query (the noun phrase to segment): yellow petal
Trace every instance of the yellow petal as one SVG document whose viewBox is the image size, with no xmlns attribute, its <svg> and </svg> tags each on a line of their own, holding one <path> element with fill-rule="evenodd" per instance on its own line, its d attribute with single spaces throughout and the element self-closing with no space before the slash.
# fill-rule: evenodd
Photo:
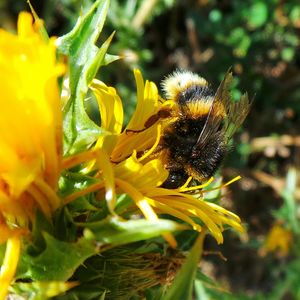
<svg viewBox="0 0 300 300">
<path fill-rule="evenodd" d="M 26 12 L 22 12 L 19 14 L 17 28 L 18 26 L 18 35 L 21 37 L 29 37 L 33 36 L 35 32 L 34 31 L 32 24 L 32 15 Z"/>
<path fill-rule="evenodd" d="M 116 182 L 119 187 L 131 197 L 142 212 L 147 220 L 152 221 L 158 220 L 158 218 L 156 214 L 147 201 L 143 194 L 141 193 L 130 184 L 120 179 L 116 179 Z"/>
<path fill-rule="evenodd" d="M 168 172 L 164 167 L 161 161 L 157 159 L 155 159 L 150 161 L 144 165 L 136 176 L 131 179 L 132 182 L 134 182 L 135 186 L 143 191 L 143 187 L 154 187 L 159 186 L 167 179 L 169 174 Z"/>
<path fill-rule="evenodd" d="M 163 203 L 167 204 L 166 209 L 163 213 L 171 214 L 171 211 L 168 211 L 168 207 L 170 207 L 178 210 L 191 216 L 195 216 L 199 218 L 200 220 L 204 222 L 207 227 L 212 234 L 214 236 L 218 243 L 223 243 L 223 237 L 220 229 L 217 224 L 213 218 L 216 218 L 216 215 L 212 214 L 208 214 L 204 212 L 200 209 L 196 207 L 186 203 L 179 201 L 174 200 L 176 199 L 170 199 L 171 201 L 161 198 L 155 200 Z"/>
<path fill-rule="evenodd" d="M 118 135 L 121 131 L 123 123 L 123 108 L 121 100 L 116 91 L 113 87 L 109 87 L 102 82 L 98 80 L 93 80 L 91 87 L 97 100 L 99 107 L 101 119 L 101 128 L 107 132 L 101 135 L 96 144 L 95 148 L 103 148 L 110 155 L 117 141 Z"/>
<path fill-rule="evenodd" d="M 140 71 L 135 68 L 134 72 L 137 88 L 137 103 L 135 111 L 126 128 L 133 130 L 139 130 L 144 129 L 144 125 L 148 118 L 153 115 L 157 113 L 158 108 L 159 104 L 158 99 L 158 90 L 156 86 L 153 82 L 146 81 L 146 83 L 144 86 L 144 81 Z"/>
<path fill-rule="evenodd" d="M 17 266 L 19 260 L 21 244 L 20 241 L 20 237 L 16 235 L 13 235 L 7 242 L 6 249 L 4 258 L 0 273 L 0 300 L 4 300 L 6 296 L 8 287 L 13 279 Z"/>
<path fill-rule="evenodd" d="M 137 103 L 135 111 L 126 128 L 126 129 L 138 131 L 138 130 L 142 130 L 139 134 L 127 132 L 126 130 L 122 133 L 118 139 L 117 145 L 113 151 L 111 156 L 112 160 L 117 162 L 122 160 L 130 156 L 134 150 L 138 151 L 144 151 L 152 147 L 156 140 L 157 135 L 155 126 L 148 127 L 148 129 L 144 126 L 146 122 L 151 116 L 156 114 L 160 106 L 159 101 L 158 90 L 156 86 L 153 82 L 146 81 L 145 85 L 142 75 L 139 70 L 134 70 L 137 88 Z"/>
<path fill-rule="evenodd" d="M 98 155 L 97 163 L 102 173 L 102 176 L 104 180 L 105 190 L 105 198 L 109 209 L 111 213 L 114 213 L 114 210 L 116 202 L 115 183 L 115 178 L 111 164 L 108 156 L 102 149 L 98 149 L 99 157 Z"/>
<path fill-rule="evenodd" d="M 116 91 L 113 87 L 109 87 L 102 82 L 98 80 L 93 80 L 91 88 L 95 95 L 99 106 L 101 118 L 101 127 L 107 131 L 113 134 L 120 134 L 123 124 L 123 108 L 121 100 Z"/>
<path fill-rule="evenodd" d="M 157 208 L 162 213 L 167 213 L 175 217 L 184 221 L 192 226 L 194 230 L 201 231 L 201 226 L 197 224 L 186 214 L 167 205 L 158 201 L 153 200 L 155 199 L 148 198 L 148 201 L 151 206 Z"/>
<path fill-rule="evenodd" d="M 139 152 L 143 152 L 147 149 L 151 148 L 155 142 L 157 137 L 157 131 L 156 126 L 152 126 L 147 129 L 139 133 L 129 133 L 125 132 L 120 135 L 117 142 L 116 146 L 111 154 L 111 158 L 113 162 L 118 162 L 123 160 L 130 156 L 135 151 Z"/>
<path fill-rule="evenodd" d="M 142 168 L 143 166 L 137 159 L 135 155 L 132 155 L 127 159 L 118 164 L 113 167 L 114 171 L 116 177 L 121 179 L 125 181 L 128 181 L 135 180 L 135 177 Z"/>
</svg>

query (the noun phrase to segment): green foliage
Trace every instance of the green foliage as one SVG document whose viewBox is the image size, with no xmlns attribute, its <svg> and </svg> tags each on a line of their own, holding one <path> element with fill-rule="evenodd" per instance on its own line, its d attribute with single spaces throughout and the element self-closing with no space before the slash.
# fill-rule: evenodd
<svg viewBox="0 0 300 300">
<path fill-rule="evenodd" d="M 77 285 L 76 283 L 72 284 L 67 284 L 63 282 L 57 281 L 46 281 L 38 282 L 40 281 L 36 281 L 34 282 L 26 283 L 22 283 L 22 282 L 15 285 L 14 286 L 12 290 L 17 294 L 22 295 L 26 295 L 26 299 L 33 300 L 39 300 L 52 299 L 59 294 L 61 294 L 67 291 L 74 286 Z"/>
<path fill-rule="evenodd" d="M 101 132 L 101 130 L 88 116 L 85 110 L 84 101 L 87 95 L 89 85 L 100 67 L 112 61 L 118 57 L 106 56 L 107 50 L 112 38 L 112 34 L 99 49 L 95 44 L 102 30 L 109 6 L 109 0 L 103 1 L 100 0 L 95 2 L 91 10 L 85 15 L 80 18 L 72 31 L 58 39 L 59 48 L 59 52 L 69 57 L 69 76 L 70 98 L 64 109 L 64 138 L 65 154 L 72 154 L 84 149 L 93 144 Z"/>
<path fill-rule="evenodd" d="M 90 241 L 84 238 L 80 239 L 74 243 L 69 243 L 58 240 L 46 233 L 43 234 L 45 241 L 45 250 L 35 257 L 29 253 L 25 254 L 22 258 L 22 262 L 28 269 L 25 274 L 22 274 L 22 277 L 28 277 L 34 280 L 52 281 L 56 280 L 61 281 L 65 281 L 70 278 L 78 267 L 89 257 L 97 253 L 97 248 L 94 241 Z"/>
<path fill-rule="evenodd" d="M 134 242 L 147 239 L 158 236 L 164 233 L 178 230 L 187 229 L 188 227 L 181 225 L 171 221 L 165 220 L 161 220 L 153 222 L 148 221 L 144 220 L 137 220 L 123 221 L 118 218 L 114 217 L 110 217 L 106 219 L 98 222 L 89 223 L 87 222 L 81 225 L 86 229 L 85 237 L 92 238 L 99 242 L 104 244 L 119 245 Z"/>
<path fill-rule="evenodd" d="M 286 178 L 286 185 L 281 194 L 283 200 L 283 204 L 281 208 L 274 213 L 277 219 L 283 220 L 287 227 L 291 229 L 295 235 L 300 235 L 300 221 L 297 215 L 297 203 L 294 195 L 295 195 L 297 180 L 297 174 L 295 169 L 291 168 L 288 171 Z"/>
</svg>

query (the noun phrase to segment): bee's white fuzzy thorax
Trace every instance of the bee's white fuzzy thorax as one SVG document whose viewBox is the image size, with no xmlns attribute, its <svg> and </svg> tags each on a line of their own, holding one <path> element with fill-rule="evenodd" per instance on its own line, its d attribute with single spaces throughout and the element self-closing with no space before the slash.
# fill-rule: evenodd
<svg viewBox="0 0 300 300">
<path fill-rule="evenodd" d="M 166 77 L 162 82 L 162 87 L 164 92 L 167 99 L 170 99 L 175 100 L 180 93 L 188 88 L 193 85 L 207 86 L 208 84 L 206 80 L 198 75 L 189 71 L 183 71 L 177 70 L 171 74 Z"/>
</svg>

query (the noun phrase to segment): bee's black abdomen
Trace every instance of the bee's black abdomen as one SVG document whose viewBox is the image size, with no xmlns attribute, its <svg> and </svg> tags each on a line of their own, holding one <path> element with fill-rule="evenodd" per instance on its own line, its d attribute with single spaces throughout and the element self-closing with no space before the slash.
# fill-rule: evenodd
<svg viewBox="0 0 300 300">
<path fill-rule="evenodd" d="M 195 101 L 200 99 L 205 100 L 206 98 L 210 98 L 214 96 L 214 93 L 212 89 L 211 89 L 207 86 L 192 85 L 180 93 L 179 94 L 177 100 L 180 105 L 183 105 L 189 102 Z"/>
<path fill-rule="evenodd" d="M 191 158 L 190 158 L 188 163 L 191 169 L 200 175 L 204 180 L 210 178 L 217 170 L 220 166 L 227 152 L 227 147 L 224 141 L 224 137 L 218 133 L 210 137 L 210 141 L 207 144 L 205 148 L 199 149 L 195 148 L 192 152 Z"/>
<path fill-rule="evenodd" d="M 226 153 L 226 147 L 223 136 L 221 132 L 217 132 L 209 137 L 204 148 L 198 140 L 206 121 L 207 115 L 194 119 L 181 118 L 168 127 L 163 136 L 162 141 L 162 146 L 169 149 L 169 160 L 167 168 L 169 169 L 169 177 L 164 184 L 164 187 L 172 188 L 176 188 L 182 185 L 188 176 L 192 176 L 199 180 L 206 180 L 214 174 L 220 165 Z M 183 173 L 179 173 L 181 169 Z"/>
</svg>

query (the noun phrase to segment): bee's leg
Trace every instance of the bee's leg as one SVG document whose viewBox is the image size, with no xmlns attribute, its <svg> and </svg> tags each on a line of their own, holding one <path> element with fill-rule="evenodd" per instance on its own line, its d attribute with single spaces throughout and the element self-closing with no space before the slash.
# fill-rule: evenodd
<svg viewBox="0 0 300 300">
<path fill-rule="evenodd" d="M 185 171 L 183 168 L 177 169 L 169 169 L 169 175 L 165 182 L 161 185 L 161 187 L 171 189 L 175 189 L 180 187 L 186 182 L 189 177 L 189 176 Z"/>
<path fill-rule="evenodd" d="M 167 109 L 166 108 L 159 110 L 157 113 L 149 117 L 146 121 L 144 125 L 144 128 L 140 130 L 136 130 L 128 129 L 125 130 L 126 134 L 129 133 L 139 133 L 144 131 L 153 125 L 158 121 L 161 119 L 165 119 L 170 117 L 171 116 L 171 112 L 170 109 Z"/>
<path fill-rule="evenodd" d="M 170 109 L 165 109 L 167 108 L 159 110 L 155 115 L 150 116 L 147 120 L 144 125 L 146 129 L 150 127 L 155 124 L 155 123 L 161 119 L 165 119 L 171 117 L 171 113 Z"/>
<path fill-rule="evenodd" d="M 160 119 L 160 116 L 157 112 L 157 114 L 150 116 L 147 120 L 144 125 L 144 128 L 140 130 L 135 130 L 127 129 L 125 130 L 126 134 L 129 133 L 139 133 L 144 131 L 153 125 Z"/>
<path fill-rule="evenodd" d="M 145 121 L 144 128 L 139 130 L 127 129 L 125 130 L 126 134 L 130 132 L 137 133 L 143 132 L 144 131 L 156 123 L 159 119 L 159 115 L 158 114 L 154 114 L 156 115 L 152 115 L 146 122 Z"/>
<path fill-rule="evenodd" d="M 150 127 L 156 123 L 160 118 L 160 116 L 158 112 L 157 114 L 150 116 L 146 121 L 144 125 L 146 129 Z"/>
<path fill-rule="evenodd" d="M 144 131 L 148 128 L 143 128 L 145 129 L 138 130 L 126 129 L 125 132 L 126 134 L 131 133 L 139 133 Z"/>
</svg>

